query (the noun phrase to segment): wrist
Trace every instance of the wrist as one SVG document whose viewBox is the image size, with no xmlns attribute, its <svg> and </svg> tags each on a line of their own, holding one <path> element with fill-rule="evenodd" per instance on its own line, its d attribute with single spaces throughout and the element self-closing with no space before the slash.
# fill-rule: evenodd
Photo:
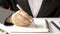
<svg viewBox="0 0 60 34">
<path fill-rule="evenodd" d="M 11 16 L 7 18 L 5 22 L 10 23 L 12 23 L 12 20 Z"/>
</svg>

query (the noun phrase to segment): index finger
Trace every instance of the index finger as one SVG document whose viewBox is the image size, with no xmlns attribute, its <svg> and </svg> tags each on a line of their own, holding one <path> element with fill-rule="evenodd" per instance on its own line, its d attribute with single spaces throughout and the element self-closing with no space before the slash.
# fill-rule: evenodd
<svg viewBox="0 0 60 34">
<path fill-rule="evenodd" d="M 24 10 L 19 10 L 19 14 L 23 16 L 29 20 L 31 22 L 33 22 L 33 18 L 27 14 Z"/>
</svg>

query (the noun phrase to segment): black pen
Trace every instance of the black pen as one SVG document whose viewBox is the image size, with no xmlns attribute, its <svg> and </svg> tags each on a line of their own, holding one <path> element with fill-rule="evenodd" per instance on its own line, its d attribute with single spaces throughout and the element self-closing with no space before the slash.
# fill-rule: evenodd
<svg viewBox="0 0 60 34">
<path fill-rule="evenodd" d="M 60 32 L 60 27 L 57 25 L 52 21 L 51 22 Z"/>
</svg>

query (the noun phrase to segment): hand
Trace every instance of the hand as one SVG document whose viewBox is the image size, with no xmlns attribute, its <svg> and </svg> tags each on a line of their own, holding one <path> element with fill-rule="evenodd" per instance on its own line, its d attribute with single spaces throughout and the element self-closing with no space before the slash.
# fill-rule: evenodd
<svg viewBox="0 0 60 34">
<path fill-rule="evenodd" d="M 33 22 L 33 18 L 26 13 L 26 12 L 22 10 L 19 10 L 11 16 L 11 18 L 10 23 L 11 21 L 14 25 L 21 26 L 26 26 L 31 25 L 29 24 Z"/>
</svg>

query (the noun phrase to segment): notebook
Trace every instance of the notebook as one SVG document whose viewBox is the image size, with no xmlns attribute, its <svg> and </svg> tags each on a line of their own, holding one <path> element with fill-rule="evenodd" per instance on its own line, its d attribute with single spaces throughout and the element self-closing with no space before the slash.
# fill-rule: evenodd
<svg viewBox="0 0 60 34">
<path fill-rule="evenodd" d="M 36 18 L 32 18 L 34 19 L 34 23 L 30 23 L 32 24 L 27 27 L 22 27 L 14 25 L 12 26 L 7 26 L 3 27 L 3 29 L 12 33 L 17 33 L 24 32 L 22 33 L 27 32 L 49 32 L 50 31 L 49 28 L 48 22 L 44 19 Z"/>
</svg>

